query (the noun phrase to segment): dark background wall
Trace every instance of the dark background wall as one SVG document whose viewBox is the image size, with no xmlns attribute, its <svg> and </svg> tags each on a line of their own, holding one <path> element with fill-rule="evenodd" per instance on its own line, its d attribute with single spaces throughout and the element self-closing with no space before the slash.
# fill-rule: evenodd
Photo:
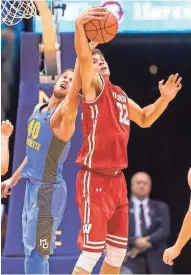
<svg viewBox="0 0 191 275">
<path fill-rule="evenodd" d="M 147 129 L 141 129 L 133 123 L 131 125 L 131 131 L 130 140 L 128 148 L 129 162 L 129 166 L 125 173 L 129 190 L 130 188 L 130 179 L 133 174 L 138 171 L 146 171 L 151 175 L 153 182 L 153 186 L 151 196 L 152 198 L 165 201 L 170 206 L 172 233 L 168 244 L 172 245 L 176 238 L 185 214 L 189 204 L 190 192 L 187 182 L 187 174 L 188 170 L 191 165 L 191 35 L 185 36 L 166 35 L 154 36 L 129 36 L 120 36 L 111 43 L 101 47 L 109 64 L 111 72 L 111 79 L 113 83 L 121 86 L 130 98 L 143 107 L 154 102 L 160 95 L 158 87 L 158 81 L 162 79 L 167 80 L 168 76 L 177 72 L 183 77 L 183 88 L 176 97 L 169 105 L 166 111 L 152 127 Z M 189 243 L 183 251 L 182 255 L 175 261 L 176 267 L 175 269 L 176 273 L 190 273 L 191 269 L 191 262 L 189 261 L 191 253 L 191 243 Z M 149 71 L 150 64 L 158 66 L 158 73 L 153 75 Z"/>
</svg>

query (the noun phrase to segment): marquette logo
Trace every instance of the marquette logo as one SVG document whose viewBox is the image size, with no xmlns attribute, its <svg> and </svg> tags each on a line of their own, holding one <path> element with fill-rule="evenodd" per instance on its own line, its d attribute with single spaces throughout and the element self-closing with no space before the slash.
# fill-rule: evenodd
<svg viewBox="0 0 191 275">
<path fill-rule="evenodd" d="M 47 239 L 40 239 L 40 246 L 44 249 L 48 249 L 49 245 L 47 241 Z"/>
<path fill-rule="evenodd" d="M 36 150 L 40 150 L 41 144 L 34 141 L 28 138 L 27 139 L 26 144 L 30 147 Z"/>
</svg>

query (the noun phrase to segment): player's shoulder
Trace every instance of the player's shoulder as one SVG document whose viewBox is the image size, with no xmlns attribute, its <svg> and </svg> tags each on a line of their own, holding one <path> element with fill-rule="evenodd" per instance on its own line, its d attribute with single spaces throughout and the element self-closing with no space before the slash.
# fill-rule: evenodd
<svg viewBox="0 0 191 275">
<path fill-rule="evenodd" d="M 115 86 L 115 87 L 117 91 L 118 92 L 122 95 L 128 98 L 127 94 L 125 92 L 120 86 L 116 85 Z"/>
<path fill-rule="evenodd" d="M 39 104 L 35 105 L 33 112 L 33 114 L 39 109 L 40 109 L 43 104 L 44 103 L 37 103 Z"/>
</svg>

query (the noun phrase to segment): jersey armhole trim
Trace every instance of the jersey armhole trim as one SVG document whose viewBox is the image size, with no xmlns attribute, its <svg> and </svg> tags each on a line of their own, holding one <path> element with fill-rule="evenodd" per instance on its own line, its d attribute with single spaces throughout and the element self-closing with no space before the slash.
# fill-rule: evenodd
<svg viewBox="0 0 191 275">
<path fill-rule="evenodd" d="M 96 102 L 101 96 L 104 90 L 105 86 L 105 81 L 101 75 L 99 75 L 103 83 L 103 85 L 102 89 L 100 93 L 96 98 L 95 100 L 91 101 L 86 101 L 82 95 L 82 97 L 83 101 L 87 104 L 91 104 Z"/>
</svg>

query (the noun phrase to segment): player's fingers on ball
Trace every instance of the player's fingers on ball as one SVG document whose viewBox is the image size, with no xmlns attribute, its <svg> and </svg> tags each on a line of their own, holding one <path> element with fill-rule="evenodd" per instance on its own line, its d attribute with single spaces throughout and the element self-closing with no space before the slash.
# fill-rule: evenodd
<svg viewBox="0 0 191 275">
<path fill-rule="evenodd" d="M 98 12 L 91 12 L 90 15 L 95 16 L 97 16 L 99 19 L 99 17 L 103 17 L 108 14 L 106 13 L 108 12 L 102 12 L 96 11 Z"/>
<path fill-rule="evenodd" d="M 101 17 L 100 15 L 100 17 L 94 16 L 90 15 L 92 16 L 88 16 L 88 19 L 87 17 L 88 21 L 95 20 L 99 20 L 100 21 L 105 19 L 105 17 Z"/>
<path fill-rule="evenodd" d="M 107 11 L 107 8 L 102 6 L 95 6 L 91 8 L 93 9 L 91 10 L 97 11 L 101 11 L 102 12 Z"/>
</svg>

